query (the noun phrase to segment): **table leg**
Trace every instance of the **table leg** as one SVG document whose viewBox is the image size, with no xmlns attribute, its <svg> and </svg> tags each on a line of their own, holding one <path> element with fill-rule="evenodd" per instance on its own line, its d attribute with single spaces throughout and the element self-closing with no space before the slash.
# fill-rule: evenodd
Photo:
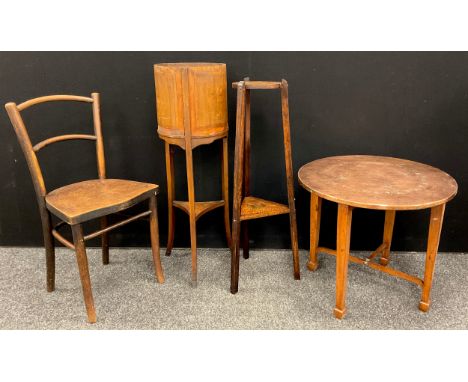
<svg viewBox="0 0 468 382">
<path fill-rule="evenodd" d="M 322 199 L 315 193 L 311 193 L 310 210 L 310 250 L 309 261 L 307 266 L 310 271 L 314 271 L 318 268 L 317 250 L 319 242 L 320 225 L 321 215 L 321 211 Z"/>
<path fill-rule="evenodd" d="M 337 241 L 336 275 L 336 306 L 334 310 L 334 314 L 336 318 L 340 319 L 344 317 L 346 313 L 345 298 L 346 298 L 347 278 L 350 244 L 351 224 L 352 216 L 352 207 L 342 204 L 338 204 Z"/>
<path fill-rule="evenodd" d="M 385 213 L 384 234 L 383 235 L 383 244 L 385 244 L 385 247 L 382 253 L 380 260 L 380 265 L 386 265 L 389 263 L 389 259 L 393 230 L 396 212 L 395 210 L 387 210 Z"/>
<path fill-rule="evenodd" d="M 426 312 L 429 310 L 430 302 L 430 294 L 436 258 L 440 237 L 444 214 L 445 208 L 445 204 L 436 206 L 431 209 L 429 232 L 428 238 L 424 279 L 421 300 L 419 304 L 419 310 Z"/>
</svg>

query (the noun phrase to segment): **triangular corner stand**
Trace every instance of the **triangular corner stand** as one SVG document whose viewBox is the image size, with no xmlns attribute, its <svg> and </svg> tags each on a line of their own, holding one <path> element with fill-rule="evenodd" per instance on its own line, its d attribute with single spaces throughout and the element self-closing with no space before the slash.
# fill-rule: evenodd
<svg viewBox="0 0 468 382">
<path fill-rule="evenodd" d="M 195 202 L 195 211 L 196 221 L 200 217 L 206 213 L 219 207 L 224 206 L 224 202 L 222 199 L 218 201 Z M 183 210 L 188 214 L 190 213 L 189 201 L 174 201 L 173 204 L 176 207 Z"/>
<path fill-rule="evenodd" d="M 288 214 L 290 210 L 288 206 L 275 202 L 251 196 L 247 196 L 242 200 L 241 209 L 240 219 L 241 221 L 283 214 Z"/>
</svg>

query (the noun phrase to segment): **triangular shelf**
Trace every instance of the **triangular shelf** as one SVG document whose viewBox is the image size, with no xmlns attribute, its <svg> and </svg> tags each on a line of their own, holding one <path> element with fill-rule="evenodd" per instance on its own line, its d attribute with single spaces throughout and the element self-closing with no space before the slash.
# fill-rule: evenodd
<svg viewBox="0 0 468 382">
<path fill-rule="evenodd" d="M 196 219 L 197 219 L 206 213 L 219 207 L 224 206 L 224 202 L 225 201 L 221 200 L 219 201 L 196 202 L 195 203 L 195 211 Z M 178 208 L 181 209 L 188 214 L 189 214 L 189 202 L 185 201 L 173 201 L 173 205 Z"/>
<path fill-rule="evenodd" d="M 283 204 L 259 198 L 249 196 L 242 199 L 241 210 L 241 215 L 240 220 L 246 220 L 260 218 L 282 214 L 286 214 L 289 213 L 289 207 Z"/>
</svg>

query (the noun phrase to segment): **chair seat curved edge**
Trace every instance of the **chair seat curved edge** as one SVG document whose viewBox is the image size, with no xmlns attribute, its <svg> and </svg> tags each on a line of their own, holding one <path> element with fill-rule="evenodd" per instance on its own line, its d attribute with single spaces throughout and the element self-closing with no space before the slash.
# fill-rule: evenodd
<svg viewBox="0 0 468 382">
<path fill-rule="evenodd" d="M 124 210 L 137 204 L 148 198 L 153 194 L 157 195 L 159 191 L 159 186 L 155 184 L 132 181 L 120 179 L 95 179 L 75 183 L 56 189 L 47 194 L 45 198 L 47 209 L 59 218 L 69 224 L 77 224 Z"/>
</svg>

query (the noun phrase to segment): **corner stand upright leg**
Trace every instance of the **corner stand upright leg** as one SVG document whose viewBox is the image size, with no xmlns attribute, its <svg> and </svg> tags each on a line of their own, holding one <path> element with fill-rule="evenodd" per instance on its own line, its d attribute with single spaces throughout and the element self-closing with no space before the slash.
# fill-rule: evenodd
<svg viewBox="0 0 468 382">
<path fill-rule="evenodd" d="M 319 242 L 320 227 L 321 211 L 322 199 L 315 193 L 311 193 L 310 212 L 310 250 L 309 261 L 307 266 L 310 271 L 315 271 L 318 266 L 317 250 Z"/>
<path fill-rule="evenodd" d="M 149 200 L 149 208 L 151 212 L 150 219 L 150 233 L 152 253 L 155 270 L 155 275 L 158 283 L 162 284 L 165 280 L 160 258 L 159 230 L 158 223 L 157 208 L 157 204 L 156 195 L 152 195 Z"/>
<path fill-rule="evenodd" d="M 338 211 L 337 234 L 337 247 L 336 270 L 336 306 L 334 310 L 334 314 L 336 318 L 340 319 L 344 317 L 346 313 L 346 305 L 345 301 L 346 297 L 348 265 L 350 246 L 351 223 L 352 217 L 352 208 L 343 204 L 338 204 Z"/>
<path fill-rule="evenodd" d="M 249 244 L 248 225 L 248 221 L 242 221 L 241 224 L 242 250 L 243 258 L 245 259 L 249 259 Z"/>
<path fill-rule="evenodd" d="M 286 171 L 289 209 L 291 242 L 293 255 L 293 266 L 294 278 L 299 281 L 300 278 L 300 271 L 296 218 L 294 191 L 294 184 L 291 149 L 290 126 L 289 114 L 288 93 L 288 86 L 287 81 L 283 79 L 281 85 L 282 120 L 284 141 L 284 147 Z"/>
<path fill-rule="evenodd" d="M 224 203 L 224 221 L 227 244 L 230 249 L 232 248 L 232 241 L 230 224 L 229 209 L 229 196 L 228 163 L 228 138 L 226 137 L 222 139 L 222 195 Z"/>
<path fill-rule="evenodd" d="M 165 142 L 165 154 L 166 166 L 168 198 L 168 236 L 165 256 L 170 256 L 173 246 L 174 241 L 175 221 L 174 207 L 173 204 L 175 198 L 174 175 L 174 150 L 172 146 L 167 142 Z"/>
<path fill-rule="evenodd" d="M 430 305 L 430 294 L 435 264 L 443 221 L 445 208 L 445 204 L 436 206 L 431 209 L 429 230 L 424 277 L 423 287 L 421 299 L 419 305 L 419 309 L 424 312 L 428 312 Z"/>
<path fill-rule="evenodd" d="M 230 290 L 232 294 L 238 293 L 239 273 L 239 257 L 240 235 L 240 217 L 242 197 L 242 188 L 244 164 L 244 133 L 245 111 L 245 89 L 243 83 L 240 83 L 237 89 L 237 102 L 236 125 L 235 155 L 234 168 L 234 180 L 233 203 L 232 239 L 231 258 L 231 285 Z"/>
<path fill-rule="evenodd" d="M 242 199 L 250 195 L 250 150 L 251 152 L 250 138 L 250 90 L 246 88 L 245 93 L 245 116 L 244 135 L 244 163 L 243 186 Z M 241 227 L 243 255 L 244 260 L 249 258 L 249 245 L 248 224 L 248 220 L 241 222 Z M 248 81 L 248 77 L 244 80 Z"/>
<path fill-rule="evenodd" d="M 394 224 L 396 212 L 395 210 L 387 210 L 385 213 L 385 218 L 384 229 L 383 240 L 384 248 L 382 252 L 382 255 L 379 261 L 381 265 L 387 266 L 389 262 L 390 251 L 393 233 Z"/>
<path fill-rule="evenodd" d="M 189 212 L 190 231 L 191 249 L 192 273 L 192 286 L 195 287 L 197 286 L 197 252 L 196 223 L 195 200 L 194 182 L 193 173 L 193 164 L 192 151 L 191 147 L 186 147 L 186 154 L 187 180 L 188 190 Z"/>
</svg>

